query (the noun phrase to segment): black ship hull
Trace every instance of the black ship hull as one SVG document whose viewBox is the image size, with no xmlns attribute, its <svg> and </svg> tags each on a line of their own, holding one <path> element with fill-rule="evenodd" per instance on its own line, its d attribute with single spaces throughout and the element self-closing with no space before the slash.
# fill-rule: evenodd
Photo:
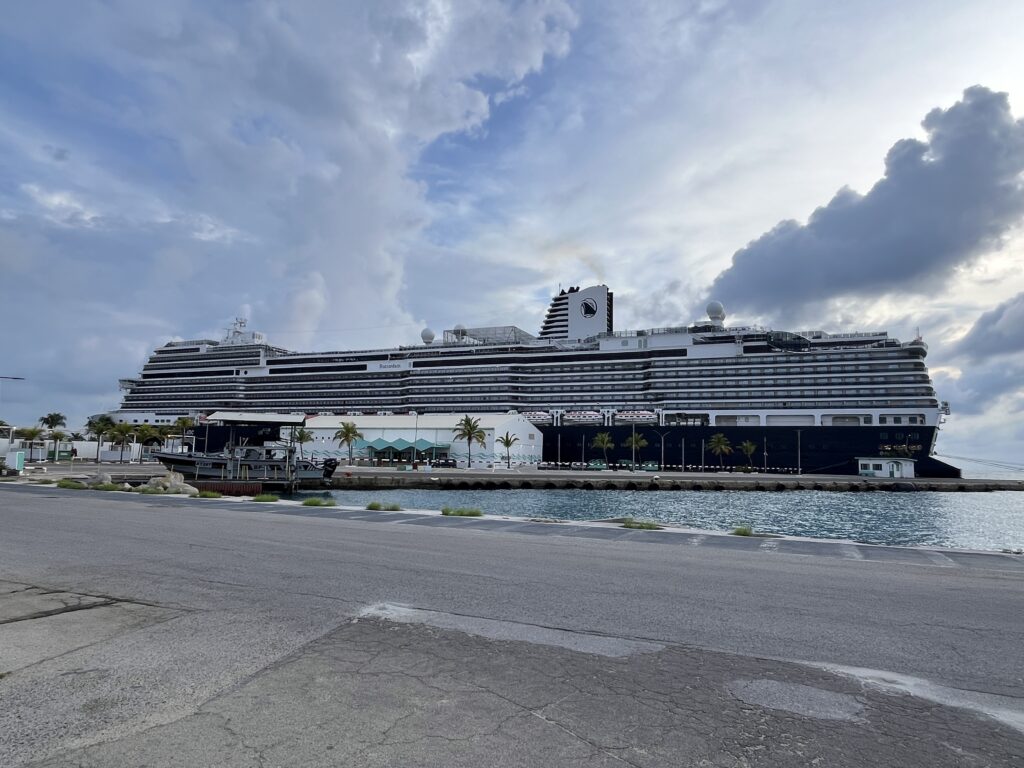
<svg viewBox="0 0 1024 768">
<path fill-rule="evenodd" d="M 929 455 L 934 441 L 936 428 L 914 425 L 900 427 L 824 426 L 718 427 L 704 426 L 661 427 L 647 424 L 607 426 L 592 425 L 538 426 L 544 437 L 543 461 L 565 465 L 605 458 L 604 452 L 590 446 L 598 433 L 608 432 L 615 447 L 606 452 L 609 464 L 632 461 L 633 453 L 627 441 L 634 431 L 648 442 L 636 455 L 637 462 L 656 462 L 669 472 L 684 466 L 689 471 L 728 469 L 740 470 L 749 466 L 756 471 L 788 473 L 857 475 L 857 457 L 897 456 L 916 459 L 915 472 L 918 477 L 961 477 L 959 469 Z M 721 433 L 728 439 L 732 452 L 718 457 L 710 448 L 712 435 Z M 740 445 L 748 441 L 756 447 L 749 458 L 741 451 Z"/>
</svg>

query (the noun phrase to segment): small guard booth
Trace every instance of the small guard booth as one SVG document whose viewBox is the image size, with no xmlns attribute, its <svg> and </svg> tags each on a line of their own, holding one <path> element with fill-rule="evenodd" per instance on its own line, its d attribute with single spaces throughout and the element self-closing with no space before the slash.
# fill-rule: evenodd
<svg viewBox="0 0 1024 768">
<path fill-rule="evenodd" d="M 869 477 L 905 478 L 915 478 L 915 459 L 900 457 L 857 457 L 858 475 Z"/>
</svg>

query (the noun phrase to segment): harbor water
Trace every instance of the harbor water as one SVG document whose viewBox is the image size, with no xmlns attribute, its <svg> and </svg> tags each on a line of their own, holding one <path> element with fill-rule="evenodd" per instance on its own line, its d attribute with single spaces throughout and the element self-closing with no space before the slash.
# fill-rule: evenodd
<svg viewBox="0 0 1024 768">
<path fill-rule="evenodd" d="M 1024 492 L 955 493 L 843 493 L 816 491 L 768 492 L 730 491 L 464 490 L 391 490 L 357 491 L 340 490 L 331 492 L 339 505 L 363 507 L 371 501 L 399 504 L 402 508 L 438 510 L 445 506 L 480 508 L 485 514 L 577 520 L 593 520 L 629 516 L 673 525 L 728 532 L 738 525 L 750 525 L 755 532 L 850 540 L 874 544 L 947 547 L 992 550 L 1024 548 Z"/>
</svg>

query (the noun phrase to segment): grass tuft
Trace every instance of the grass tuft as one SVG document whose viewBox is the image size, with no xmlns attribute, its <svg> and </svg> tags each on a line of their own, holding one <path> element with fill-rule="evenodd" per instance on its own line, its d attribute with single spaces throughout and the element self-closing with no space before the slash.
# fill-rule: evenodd
<svg viewBox="0 0 1024 768">
<path fill-rule="evenodd" d="M 401 511 L 402 509 L 400 505 L 396 503 L 389 503 L 384 505 L 383 509 L 386 511 Z"/>
<path fill-rule="evenodd" d="M 366 509 L 372 511 L 382 511 L 383 507 L 382 503 L 377 501 L 372 501 L 366 505 Z"/>
<path fill-rule="evenodd" d="M 206 498 L 211 499 L 222 498 L 222 493 L 216 491 L 208 490 L 200 490 L 198 494 L 198 498 Z"/>
<path fill-rule="evenodd" d="M 302 505 L 310 507 L 326 507 L 335 506 L 336 502 L 333 498 L 317 497 L 311 497 L 302 501 Z"/>
<path fill-rule="evenodd" d="M 160 488 L 142 485 L 133 489 L 134 492 L 146 495 L 164 495 L 166 492 Z"/>
<path fill-rule="evenodd" d="M 478 517 L 484 515 L 480 509 L 472 508 L 458 508 L 444 507 L 442 510 L 442 515 L 447 516 L 455 516 Z"/>
<path fill-rule="evenodd" d="M 73 480 L 64 478 L 56 482 L 57 488 L 80 490 L 88 489 L 88 486 L 83 483 Z"/>
<path fill-rule="evenodd" d="M 252 498 L 252 501 L 257 502 L 275 502 L 279 501 L 279 497 L 275 495 L 271 494 L 261 494 Z"/>
<path fill-rule="evenodd" d="M 662 530 L 663 526 L 651 521 L 639 521 L 632 518 L 625 518 L 622 523 L 622 527 L 630 529 L 651 530 Z"/>
<path fill-rule="evenodd" d="M 752 527 L 748 525 L 741 525 L 734 528 L 731 535 L 742 536 L 753 536 L 754 534 Z"/>
<path fill-rule="evenodd" d="M 123 487 L 119 484 L 113 483 L 100 483 L 89 486 L 92 490 L 110 491 L 121 491 Z"/>
</svg>

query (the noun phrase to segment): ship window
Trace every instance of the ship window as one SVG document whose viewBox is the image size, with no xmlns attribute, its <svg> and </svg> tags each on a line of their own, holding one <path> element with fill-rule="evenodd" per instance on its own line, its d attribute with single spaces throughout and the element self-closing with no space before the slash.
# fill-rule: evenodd
<svg viewBox="0 0 1024 768">
<path fill-rule="evenodd" d="M 860 469 L 863 470 L 869 470 L 872 468 L 871 467 L 870 463 L 863 463 L 863 461 L 860 465 Z"/>
<path fill-rule="evenodd" d="M 880 416 L 879 419 L 879 424 L 886 424 L 887 422 L 887 417 L 885 416 Z"/>
<path fill-rule="evenodd" d="M 896 417 L 893 417 L 893 423 L 896 424 L 901 424 L 902 422 L 902 417 L 898 416 L 894 416 Z"/>
<path fill-rule="evenodd" d="M 864 418 L 864 425 L 868 425 L 872 424 L 873 419 L 872 415 L 866 415 Z"/>
<path fill-rule="evenodd" d="M 883 467 L 882 468 L 882 464 L 878 463 L 874 463 L 876 464 L 873 464 L 873 469 L 877 471 L 881 471 Z"/>
</svg>

